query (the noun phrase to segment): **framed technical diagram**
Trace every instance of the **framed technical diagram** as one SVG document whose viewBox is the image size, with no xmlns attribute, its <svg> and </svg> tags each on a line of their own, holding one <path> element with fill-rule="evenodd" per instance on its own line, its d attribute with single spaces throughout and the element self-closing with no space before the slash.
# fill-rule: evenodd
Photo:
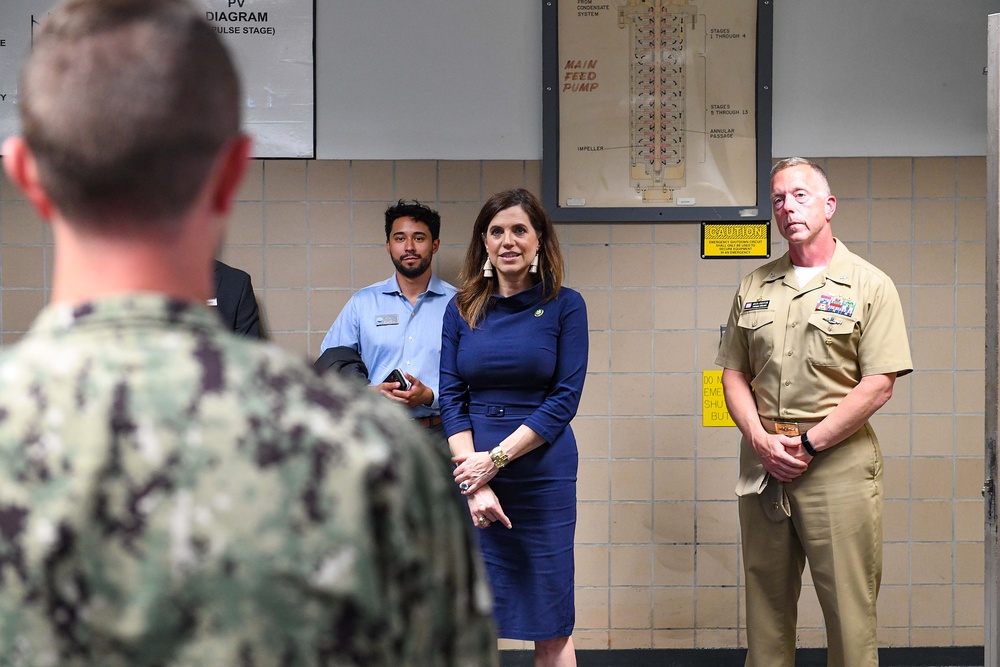
<svg viewBox="0 0 1000 667">
<path fill-rule="evenodd" d="M 543 201 L 555 221 L 726 221 L 770 219 L 769 174 L 771 163 L 771 92 L 773 3 L 769 0 L 543 0 Z"/>
</svg>

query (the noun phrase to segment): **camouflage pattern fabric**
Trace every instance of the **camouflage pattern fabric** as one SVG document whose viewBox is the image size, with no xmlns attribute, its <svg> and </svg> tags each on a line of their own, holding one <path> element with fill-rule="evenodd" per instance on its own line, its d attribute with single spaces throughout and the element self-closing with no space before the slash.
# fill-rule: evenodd
<svg viewBox="0 0 1000 667">
<path fill-rule="evenodd" d="M 47 307 L 24 340 L 0 354 L 0 665 L 102 666 L 495 665 L 497 656 L 489 593 L 471 534 L 440 453 L 402 411 L 337 377 L 318 377 L 305 362 L 275 347 L 232 337 L 209 308 L 149 294 L 114 297 L 78 307 Z"/>
</svg>

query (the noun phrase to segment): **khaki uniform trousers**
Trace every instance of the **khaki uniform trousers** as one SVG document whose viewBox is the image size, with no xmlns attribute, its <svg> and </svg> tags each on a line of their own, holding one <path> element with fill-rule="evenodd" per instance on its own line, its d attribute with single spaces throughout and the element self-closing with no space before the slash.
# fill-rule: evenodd
<svg viewBox="0 0 1000 667">
<path fill-rule="evenodd" d="M 882 570 L 883 465 L 877 438 L 867 423 L 858 432 L 832 448 L 818 453 L 802 476 L 783 486 L 792 516 L 774 521 L 763 510 L 762 503 L 766 494 L 741 496 L 739 506 L 745 574 L 748 653 L 746 667 L 794 667 L 796 639 L 797 607 L 804 564 L 807 559 L 826 624 L 829 667 L 865 667 L 878 665 L 876 605 Z M 741 469 L 759 462 L 752 448 L 741 442 Z"/>
</svg>

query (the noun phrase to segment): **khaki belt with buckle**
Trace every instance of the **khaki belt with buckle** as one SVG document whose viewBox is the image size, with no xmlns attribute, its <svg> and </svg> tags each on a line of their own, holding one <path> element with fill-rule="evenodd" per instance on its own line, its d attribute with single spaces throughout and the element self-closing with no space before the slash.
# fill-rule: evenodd
<svg viewBox="0 0 1000 667">
<path fill-rule="evenodd" d="M 765 430 L 776 434 L 780 434 L 791 437 L 797 436 L 806 432 L 821 421 L 821 420 L 779 421 L 772 420 L 761 416 L 760 421 Z"/>
</svg>

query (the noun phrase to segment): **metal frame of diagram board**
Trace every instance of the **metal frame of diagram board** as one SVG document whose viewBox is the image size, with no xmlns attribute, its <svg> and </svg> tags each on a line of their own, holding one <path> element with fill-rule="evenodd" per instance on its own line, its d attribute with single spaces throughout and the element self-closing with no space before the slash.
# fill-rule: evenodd
<svg viewBox="0 0 1000 667">
<path fill-rule="evenodd" d="M 770 220 L 769 177 L 771 162 L 771 103 L 773 0 L 543 0 L 543 132 L 542 199 L 555 222 L 713 221 Z"/>
</svg>

